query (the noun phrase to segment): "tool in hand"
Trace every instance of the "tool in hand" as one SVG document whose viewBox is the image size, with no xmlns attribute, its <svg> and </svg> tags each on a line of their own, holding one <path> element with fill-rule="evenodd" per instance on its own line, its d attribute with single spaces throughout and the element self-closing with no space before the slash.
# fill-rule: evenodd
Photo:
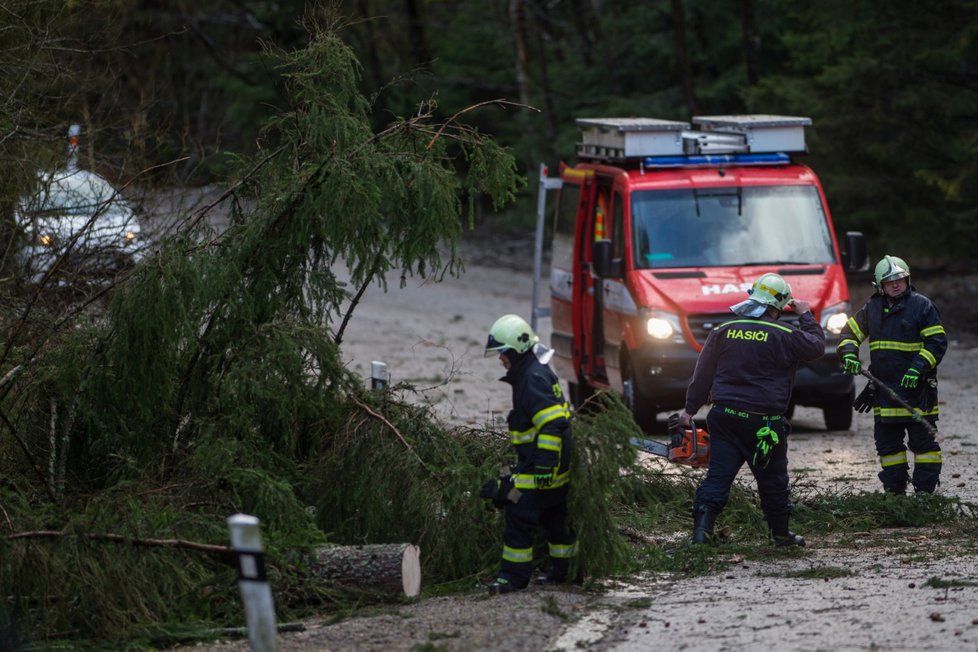
<svg viewBox="0 0 978 652">
<path fill-rule="evenodd" d="M 930 434 L 940 441 L 941 438 L 937 430 L 932 423 L 926 420 L 918 409 L 913 408 L 909 403 L 894 390 L 885 384 L 865 369 L 861 369 L 859 373 L 871 381 L 875 386 L 883 391 L 894 401 L 909 411 L 912 418 L 925 427 Z"/>
<path fill-rule="evenodd" d="M 631 438 L 630 443 L 643 451 L 665 458 L 674 463 L 697 467 L 707 467 L 709 462 L 710 449 L 709 434 L 703 429 L 696 426 L 695 422 L 691 422 L 690 427 L 686 429 L 681 425 L 678 414 L 671 414 L 668 419 L 668 431 L 670 435 L 670 440 L 668 444 L 649 439 Z"/>
</svg>

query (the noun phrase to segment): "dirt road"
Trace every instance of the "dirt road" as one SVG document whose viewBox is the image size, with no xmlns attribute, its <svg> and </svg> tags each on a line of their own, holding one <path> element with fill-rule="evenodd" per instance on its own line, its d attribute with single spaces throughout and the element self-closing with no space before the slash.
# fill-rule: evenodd
<svg viewBox="0 0 978 652">
<path fill-rule="evenodd" d="M 381 615 L 353 618 L 329 626 L 311 618 L 305 632 L 281 636 L 282 650 L 541 649 L 646 650 L 741 650 L 768 647 L 786 650 L 978 650 L 978 553 L 973 545 L 952 545 L 936 529 L 897 531 L 842 541 L 818 532 L 803 532 L 810 544 L 801 555 L 750 562 L 730 555 L 726 572 L 692 579 L 639 578 L 602 595 L 540 589 L 490 599 L 475 590 L 471 595 L 427 599 Z M 349 326 L 343 350 L 350 367 L 368 380 L 371 360 L 386 361 L 393 383 L 408 382 L 417 388 L 405 395 L 430 403 L 441 418 L 453 423 L 500 425 L 509 408 L 508 386 L 497 380 L 503 372 L 496 359 L 483 357 L 485 338 L 494 318 L 509 311 L 529 316 L 533 280 L 523 264 L 517 268 L 471 264 L 462 278 L 437 283 L 408 282 L 404 289 L 369 289 Z M 876 491 L 878 463 L 872 444 L 872 418 L 857 414 L 851 432 L 825 432 L 819 410 L 798 408 L 789 447 L 794 481 L 813 482 L 829 491 Z M 978 503 L 978 407 L 973 386 L 978 350 L 955 340 L 941 368 L 942 429 L 945 464 L 940 492 Z M 248 649 L 241 641 L 206 648 L 215 650 Z M 549 320 L 543 318 L 537 327 L 545 343 L 549 341 Z"/>
</svg>

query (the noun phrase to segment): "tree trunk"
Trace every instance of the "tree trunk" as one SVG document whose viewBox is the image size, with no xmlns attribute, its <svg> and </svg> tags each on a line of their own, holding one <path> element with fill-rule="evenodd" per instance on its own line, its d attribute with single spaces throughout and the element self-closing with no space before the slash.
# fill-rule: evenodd
<svg viewBox="0 0 978 652">
<path fill-rule="evenodd" d="M 520 102 L 525 105 L 530 105 L 528 86 L 528 75 L 527 71 L 528 61 L 525 16 L 523 9 L 522 0 L 509 0 L 509 18 L 513 36 L 516 56 L 516 78 Z"/>
<path fill-rule="evenodd" d="M 677 65 L 677 71 L 679 75 L 685 101 L 690 114 L 695 115 L 699 114 L 698 103 L 695 96 L 691 67 L 689 60 L 686 42 L 685 10 L 682 0 L 670 0 L 671 13 L 672 13 Z"/>
<path fill-rule="evenodd" d="M 328 583 L 342 584 L 394 593 L 402 593 L 410 598 L 419 595 L 421 582 L 420 551 L 417 545 L 403 543 L 354 546 L 334 546 L 316 548 L 313 573 Z"/>
<path fill-rule="evenodd" d="M 758 33 L 756 14 L 756 0 L 741 0 L 742 35 L 746 77 L 749 85 L 754 86 L 759 83 L 759 62 L 760 40 Z"/>
</svg>

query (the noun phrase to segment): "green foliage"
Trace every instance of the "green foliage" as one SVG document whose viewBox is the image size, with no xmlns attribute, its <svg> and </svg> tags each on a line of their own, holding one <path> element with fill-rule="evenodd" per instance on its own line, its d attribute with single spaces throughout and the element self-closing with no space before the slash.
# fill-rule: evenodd
<svg viewBox="0 0 978 652">
<path fill-rule="evenodd" d="M 9 343 L 2 368 L 23 370 L 3 390 L 5 420 L 0 467 L 12 493 L 4 501 L 12 530 L 53 530 L 43 553 L 31 556 L 32 544 L 5 540 L 0 591 L 14 598 L 41 638 L 63 631 L 106 639 L 168 629 L 177 621 L 227 619 L 235 594 L 231 573 L 219 564 L 155 544 L 139 549 L 101 536 L 187 539 L 209 544 L 224 543 L 226 515 L 243 511 L 260 518 L 283 614 L 315 604 L 350 602 L 352 596 L 313 585 L 302 556 L 327 539 L 317 522 L 337 541 L 418 541 L 445 580 L 479 571 L 499 549 L 484 546 L 491 519 L 472 491 L 482 476 L 485 444 L 472 437 L 450 435 L 434 425 L 430 414 L 364 391 L 339 360 L 344 315 L 355 307 L 355 291 L 384 280 L 386 273 L 432 275 L 461 269 L 455 245 L 462 228 L 463 208 L 485 193 L 496 206 L 510 200 L 520 181 L 511 157 L 495 142 L 457 120 L 435 121 L 424 111 L 375 133 L 358 89 L 358 64 L 348 48 L 328 29 L 316 28 L 308 48 L 278 55 L 291 104 L 262 130 L 262 151 L 253 161 L 244 156 L 229 188 L 231 224 L 214 233 L 195 215 L 148 260 L 115 286 L 110 302 L 46 310 L 42 292 L 19 313 L 3 313 Z"/>
</svg>

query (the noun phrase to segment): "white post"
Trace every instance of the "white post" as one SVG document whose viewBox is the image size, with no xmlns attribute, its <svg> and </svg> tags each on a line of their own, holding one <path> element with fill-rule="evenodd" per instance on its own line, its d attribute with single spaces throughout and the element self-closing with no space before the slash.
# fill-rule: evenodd
<svg viewBox="0 0 978 652">
<path fill-rule="evenodd" d="M 275 652 L 277 648 L 277 626 L 273 598 L 266 574 L 265 561 L 258 518 L 244 514 L 235 514 L 227 519 L 232 547 L 237 561 L 239 587 L 245 610 L 247 630 L 252 650 L 256 652 Z"/>
<path fill-rule="evenodd" d="M 387 364 L 381 361 L 371 361 L 371 388 L 375 390 L 386 388 L 388 383 Z"/>
</svg>

